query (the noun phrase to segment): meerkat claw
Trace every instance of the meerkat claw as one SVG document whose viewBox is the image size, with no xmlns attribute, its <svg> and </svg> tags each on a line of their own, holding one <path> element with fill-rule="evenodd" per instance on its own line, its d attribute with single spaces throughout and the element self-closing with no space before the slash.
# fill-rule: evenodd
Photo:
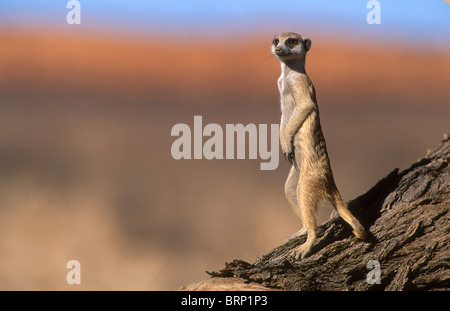
<svg viewBox="0 0 450 311">
<path fill-rule="evenodd" d="M 288 153 L 284 153 L 284 156 L 287 161 L 292 165 L 296 167 L 297 167 L 297 165 L 295 159 L 295 155 L 294 151 L 292 151 Z"/>
<path fill-rule="evenodd" d="M 297 261 L 301 259 L 304 259 L 308 253 L 309 253 L 311 248 L 305 245 L 300 245 L 300 246 L 293 250 L 291 254 L 291 257 L 293 261 Z"/>
</svg>

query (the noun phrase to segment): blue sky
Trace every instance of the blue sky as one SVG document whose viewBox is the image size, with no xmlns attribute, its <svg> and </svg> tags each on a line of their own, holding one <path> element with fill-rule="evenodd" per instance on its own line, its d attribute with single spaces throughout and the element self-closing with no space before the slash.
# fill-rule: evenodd
<svg viewBox="0 0 450 311">
<path fill-rule="evenodd" d="M 381 25 L 367 25 L 366 16 L 369 11 L 366 7 L 368 0 L 273 0 L 252 1 L 240 0 L 214 1 L 210 0 L 177 1 L 173 0 L 79 0 L 81 7 L 82 25 L 78 25 L 80 30 L 96 28 L 124 33 L 159 33 L 176 34 L 182 33 L 196 34 L 200 33 L 219 34 L 255 33 L 262 29 L 274 29 L 275 33 L 281 30 L 295 30 L 300 29 L 304 32 L 317 31 L 363 37 L 370 36 L 377 40 L 390 36 L 412 42 L 416 41 L 447 45 L 450 40 L 450 6 L 442 0 L 378 0 L 381 5 Z M 67 12 L 66 5 L 69 0 L 42 0 L 38 1 L 12 0 L 0 0 L 0 29 L 26 25 L 37 27 L 50 25 L 62 29 L 68 26 L 65 21 Z"/>
</svg>

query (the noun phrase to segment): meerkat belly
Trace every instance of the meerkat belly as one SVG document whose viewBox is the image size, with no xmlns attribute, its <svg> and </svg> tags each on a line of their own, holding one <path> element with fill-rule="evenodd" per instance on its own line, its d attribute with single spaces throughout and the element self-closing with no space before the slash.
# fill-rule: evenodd
<svg viewBox="0 0 450 311">
<path fill-rule="evenodd" d="M 286 123 L 290 120 L 295 110 L 295 102 L 293 97 L 291 93 L 286 92 L 282 97 L 281 108 L 282 116 Z"/>
<path fill-rule="evenodd" d="M 307 118 L 297 134 L 295 139 L 301 150 L 301 165 L 306 171 L 310 168 L 321 168 L 324 170 L 328 170 L 329 166 L 329 162 L 324 138 L 320 124 L 319 118 L 316 112 L 312 112 Z"/>
</svg>

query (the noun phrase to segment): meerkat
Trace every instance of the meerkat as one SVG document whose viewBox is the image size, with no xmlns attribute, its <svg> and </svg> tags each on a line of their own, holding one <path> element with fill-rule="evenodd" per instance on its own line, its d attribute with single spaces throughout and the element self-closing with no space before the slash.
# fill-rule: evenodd
<svg viewBox="0 0 450 311">
<path fill-rule="evenodd" d="M 318 203 L 323 200 L 327 200 L 331 203 L 338 213 L 353 229 L 354 235 L 361 239 L 366 239 L 366 233 L 362 225 L 351 213 L 343 201 L 334 180 L 324 137 L 320 124 L 319 113 L 314 86 L 305 71 L 305 57 L 311 46 L 311 40 L 296 33 L 289 32 L 278 35 L 273 39 L 271 50 L 281 63 L 281 75 L 278 80 L 278 84 L 281 100 L 280 142 L 284 156 L 292 165 L 291 169 L 285 184 L 285 194 L 294 212 L 301 220 L 303 224 L 303 228 L 287 239 L 294 238 L 303 234 L 307 234 L 306 242 L 293 250 L 293 256 L 295 260 L 302 259 L 309 253 L 316 239 L 316 212 Z"/>
</svg>

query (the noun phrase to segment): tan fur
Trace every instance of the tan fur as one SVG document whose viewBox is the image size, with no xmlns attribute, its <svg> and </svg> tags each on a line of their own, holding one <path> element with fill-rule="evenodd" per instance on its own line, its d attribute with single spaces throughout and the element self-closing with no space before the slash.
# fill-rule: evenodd
<svg viewBox="0 0 450 311">
<path fill-rule="evenodd" d="M 359 222 L 349 211 L 343 201 L 335 184 L 325 142 L 320 123 L 319 114 L 314 87 L 305 70 L 305 57 L 311 46 L 311 40 L 295 33 L 284 33 L 274 38 L 272 46 L 272 53 L 280 60 L 282 72 L 278 82 L 281 99 L 280 143 L 285 156 L 293 165 L 285 184 L 285 194 L 296 215 L 300 218 L 303 224 L 303 228 L 291 237 L 291 239 L 307 232 L 307 241 L 294 250 L 293 254 L 296 260 L 303 258 L 308 254 L 316 239 L 316 213 L 318 203 L 323 200 L 328 200 L 346 222 L 352 226 L 353 232 L 358 238 L 365 239 L 367 235 Z"/>
</svg>

